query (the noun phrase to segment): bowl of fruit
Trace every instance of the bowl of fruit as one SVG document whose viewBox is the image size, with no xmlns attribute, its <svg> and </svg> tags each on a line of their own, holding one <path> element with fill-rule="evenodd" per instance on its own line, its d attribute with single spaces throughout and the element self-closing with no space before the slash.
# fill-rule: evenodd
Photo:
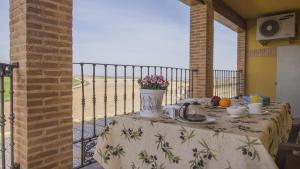
<svg viewBox="0 0 300 169">
<path fill-rule="evenodd" d="M 212 106 L 216 108 L 217 107 L 226 108 L 231 106 L 231 99 L 227 98 L 221 98 L 218 96 L 213 96 L 211 100 L 211 102 Z"/>
<path fill-rule="evenodd" d="M 218 107 L 219 105 L 219 103 L 221 99 L 219 96 L 213 96 L 211 100 L 212 106 L 214 107 Z"/>
</svg>

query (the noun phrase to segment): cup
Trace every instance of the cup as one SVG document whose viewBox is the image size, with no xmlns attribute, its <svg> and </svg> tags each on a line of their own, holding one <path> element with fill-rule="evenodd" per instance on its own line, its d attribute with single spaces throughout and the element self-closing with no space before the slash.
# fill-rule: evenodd
<svg viewBox="0 0 300 169">
<path fill-rule="evenodd" d="M 164 105 L 163 111 L 163 115 L 172 119 L 176 119 L 179 115 L 179 110 L 181 107 L 182 106 L 174 105 L 166 105 L 165 107 Z"/>
<path fill-rule="evenodd" d="M 261 97 L 257 95 L 253 95 L 251 96 L 250 97 L 250 102 L 253 103 L 261 103 Z"/>
<path fill-rule="evenodd" d="M 248 104 L 249 112 L 251 114 L 262 114 L 262 103 L 250 103 L 252 104 Z"/>
</svg>

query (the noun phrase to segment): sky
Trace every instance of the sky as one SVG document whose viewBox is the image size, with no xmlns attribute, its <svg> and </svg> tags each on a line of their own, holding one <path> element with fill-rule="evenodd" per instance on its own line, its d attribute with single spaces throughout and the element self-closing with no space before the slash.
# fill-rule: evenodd
<svg viewBox="0 0 300 169">
<path fill-rule="evenodd" d="M 187 68 L 189 65 L 189 39 L 190 25 L 189 20 L 190 16 L 189 11 L 189 7 L 177 0 L 80 0 L 73 0 L 73 62 L 91 62 L 121 64 L 135 64 L 164 66 L 181 67 Z M 236 33 L 216 22 L 215 21 L 214 50 L 214 69 L 236 69 L 236 43 L 237 37 Z M 1 0 L 0 5 L 0 62 L 9 62 L 9 38 L 8 15 L 8 0 Z"/>
</svg>

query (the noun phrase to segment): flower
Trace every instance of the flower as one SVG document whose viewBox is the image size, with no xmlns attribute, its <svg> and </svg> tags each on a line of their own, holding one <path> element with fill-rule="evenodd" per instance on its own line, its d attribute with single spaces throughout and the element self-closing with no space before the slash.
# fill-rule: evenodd
<svg viewBox="0 0 300 169">
<path fill-rule="evenodd" d="M 142 79 L 138 79 L 138 84 L 140 85 L 141 89 L 145 89 L 160 90 L 166 90 L 169 84 L 170 83 L 166 80 L 163 79 L 165 78 L 161 75 L 152 75 L 150 76 L 148 75 L 146 76 Z"/>
</svg>

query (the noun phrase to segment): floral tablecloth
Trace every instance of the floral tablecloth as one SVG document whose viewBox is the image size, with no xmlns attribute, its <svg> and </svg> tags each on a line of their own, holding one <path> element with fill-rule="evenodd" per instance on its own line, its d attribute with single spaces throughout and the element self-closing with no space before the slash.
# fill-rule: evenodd
<svg viewBox="0 0 300 169">
<path fill-rule="evenodd" d="M 138 114 L 130 114 L 115 117 L 108 127 L 107 126 L 99 137 L 94 158 L 106 169 L 211 169 L 276 169 L 277 167 L 274 161 L 274 157 L 277 151 L 278 144 L 282 142 L 286 142 L 291 128 L 292 122 L 290 108 L 289 104 L 283 103 L 272 103 L 269 107 L 263 108 L 269 112 L 263 115 L 249 115 L 238 119 L 230 118 L 227 114 L 225 109 L 208 109 L 202 112 L 202 113 L 216 118 L 216 123 L 210 124 L 200 124 L 194 125 L 183 123 L 170 119 L 147 119 L 141 118 Z"/>
</svg>

